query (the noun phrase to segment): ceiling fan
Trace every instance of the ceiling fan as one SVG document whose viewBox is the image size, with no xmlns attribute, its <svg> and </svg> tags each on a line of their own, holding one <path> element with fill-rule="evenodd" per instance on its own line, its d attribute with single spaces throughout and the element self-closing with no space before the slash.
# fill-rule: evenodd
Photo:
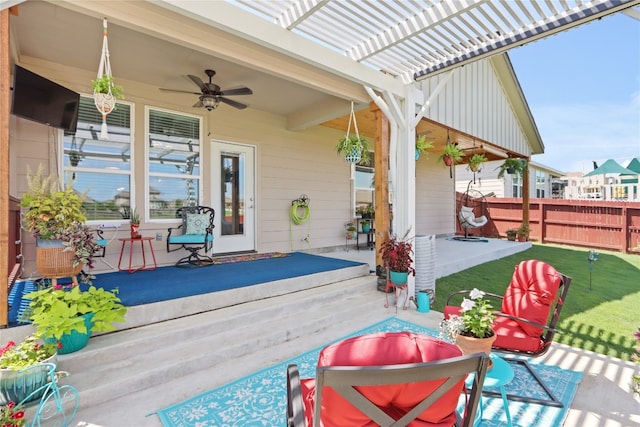
<svg viewBox="0 0 640 427">
<path fill-rule="evenodd" d="M 222 91 L 218 85 L 212 83 L 212 79 L 216 72 L 210 69 L 204 70 L 209 79 L 209 83 L 204 83 L 199 77 L 192 75 L 187 75 L 200 89 L 201 93 L 180 90 L 159 88 L 161 91 L 185 93 L 189 93 L 199 95 L 199 101 L 192 106 L 198 108 L 203 107 L 210 111 L 218 107 L 219 103 L 222 102 L 238 109 L 245 109 L 248 105 L 226 98 L 227 96 L 248 95 L 254 94 L 249 87 L 244 87 Z"/>
</svg>

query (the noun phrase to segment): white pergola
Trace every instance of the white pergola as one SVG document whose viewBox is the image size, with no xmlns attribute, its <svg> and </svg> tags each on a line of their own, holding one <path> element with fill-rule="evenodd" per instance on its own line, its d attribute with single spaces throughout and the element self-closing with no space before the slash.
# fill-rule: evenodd
<svg viewBox="0 0 640 427">
<path fill-rule="evenodd" d="M 397 77 L 408 83 L 509 49 L 568 29 L 622 10 L 639 19 L 638 0 L 432 0 L 411 0 L 391 1 L 369 0 L 272 0 L 266 1 L 244 0 L 227 0 L 227 2 L 252 12 L 285 29 L 304 36 L 372 68 Z"/>
</svg>

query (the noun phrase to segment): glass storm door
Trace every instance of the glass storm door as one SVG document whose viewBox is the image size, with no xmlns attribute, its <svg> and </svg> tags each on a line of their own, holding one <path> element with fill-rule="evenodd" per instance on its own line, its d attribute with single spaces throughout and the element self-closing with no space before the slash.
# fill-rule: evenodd
<svg viewBox="0 0 640 427">
<path fill-rule="evenodd" d="M 244 145 L 218 141 L 212 141 L 213 150 L 212 199 L 215 211 L 215 239 L 213 247 L 213 253 L 223 253 L 249 251 L 255 250 L 255 152 L 255 147 Z"/>
</svg>

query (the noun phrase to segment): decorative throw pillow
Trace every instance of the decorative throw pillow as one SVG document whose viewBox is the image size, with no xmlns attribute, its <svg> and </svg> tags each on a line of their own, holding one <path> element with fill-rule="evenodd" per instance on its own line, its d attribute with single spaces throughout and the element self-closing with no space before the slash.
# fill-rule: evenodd
<svg viewBox="0 0 640 427">
<path fill-rule="evenodd" d="M 186 219 L 186 230 L 185 234 L 192 235 L 204 235 L 209 224 L 209 214 L 187 214 Z"/>
</svg>

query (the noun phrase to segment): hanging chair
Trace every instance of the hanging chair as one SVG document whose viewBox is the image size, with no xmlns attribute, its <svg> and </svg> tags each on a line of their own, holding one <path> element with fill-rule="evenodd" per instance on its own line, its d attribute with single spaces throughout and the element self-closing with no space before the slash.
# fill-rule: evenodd
<svg viewBox="0 0 640 427">
<path fill-rule="evenodd" d="M 485 196 L 478 190 L 471 188 L 472 181 L 470 181 L 464 194 L 460 197 L 457 208 L 457 218 L 461 228 L 464 230 L 464 236 L 458 236 L 454 237 L 455 240 L 468 241 L 487 241 L 484 239 L 469 235 L 469 229 L 479 229 L 488 223 L 488 205 Z"/>
</svg>

